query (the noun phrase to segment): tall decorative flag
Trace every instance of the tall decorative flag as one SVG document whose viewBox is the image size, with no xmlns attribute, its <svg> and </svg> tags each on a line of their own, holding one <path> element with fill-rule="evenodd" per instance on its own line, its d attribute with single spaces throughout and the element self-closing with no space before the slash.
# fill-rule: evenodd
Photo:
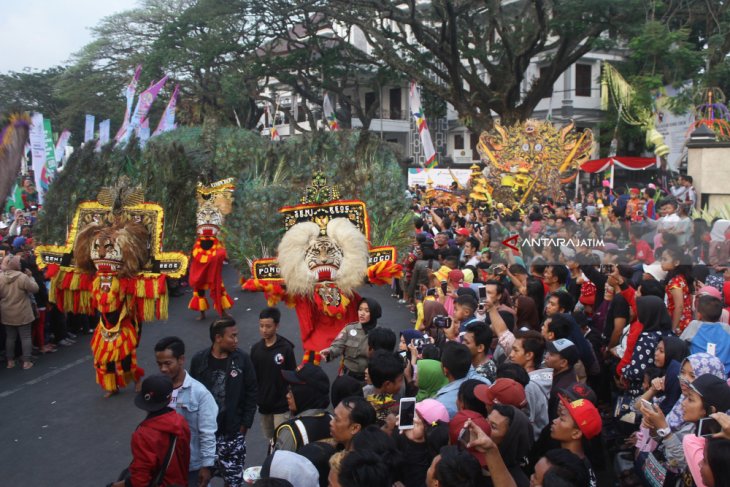
<svg viewBox="0 0 730 487">
<path fill-rule="evenodd" d="M 130 121 L 129 126 L 122 140 L 126 142 L 131 135 L 132 131 L 137 130 L 149 113 L 152 104 L 167 80 L 169 76 L 165 75 L 159 82 L 153 84 L 146 90 L 139 95 L 138 101 Z"/>
<path fill-rule="evenodd" d="M 152 136 L 155 136 L 161 133 L 175 129 L 175 120 L 177 99 L 179 94 L 179 85 L 176 85 L 169 102 Z"/>
<path fill-rule="evenodd" d="M 338 131 L 339 127 L 334 109 L 328 94 L 325 94 L 323 101 L 323 109 L 324 115 L 330 130 L 333 131 Z"/>
<path fill-rule="evenodd" d="M 38 192 L 39 202 L 41 205 L 43 202 L 43 193 L 41 190 L 41 180 L 46 161 L 46 153 L 45 130 L 43 120 L 43 115 L 39 113 L 33 113 L 29 136 L 32 159 L 32 165 L 36 188 Z"/>
<path fill-rule="evenodd" d="M 95 116 L 87 114 L 85 120 L 84 142 L 88 142 L 94 138 L 94 134 Z"/>
<path fill-rule="evenodd" d="M 149 119 L 145 118 L 142 122 L 139 129 L 140 147 L 144 148 L 146 144 L 150 137 L 150 132 Z"/>
<path fill-rule="evenodd" d="M 137 84 L 141 73 L 142 65 L 138 65 L 131 81 L 125 90 L 126 106 L 123 123 L 115 137 L 115 141 L 118 141 L 125 137 L 130 121 L 131 114 L 134 96 L 136 92 Z"/>
<path fill-rule="evenodd" d="M 276 108 L 271 114 L 271 118 L 270 137 L 272 141 L 278 141 L 280 140 L 280 136 L 275 126 L 276 120 L 275 121 L 276 112 Z"/>
<path fill-rule="evenodd" d="M 429 168 L 437 167 L 436 154 L 429 131 L 421 102 L 420 95 L 415 82 L 411 82 L 410 87 L 410 109 L 415 121 L 416 128 L 419 134 L 424 155 L 424 165 Z"/>
<path fill-rule="evenodd" d="M 58 139 L 54 150 L 54 154 L 56 163 L 60 163 L 65 155 L 65 149 L 71 136 L 70 130 L 63 130 Z"/>
<path fill-rule="evenodd" d="M 109 142 L 110 134 L 110 120 L 108 119 L 103 121 L 99 125 L 99 138 L 95 150 L 100 151 L 103 146 Z"/>
</svg>

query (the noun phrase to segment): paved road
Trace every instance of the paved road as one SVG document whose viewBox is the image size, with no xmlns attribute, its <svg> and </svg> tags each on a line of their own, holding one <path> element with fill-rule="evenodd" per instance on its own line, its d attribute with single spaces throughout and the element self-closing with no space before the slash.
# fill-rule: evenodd
<svg viewBox="0 0 730 487">
<path fill-rule="evenodd" d="M 115 479 L 131 460 L 129 442 L 133 431 L 145 414 L 134 406 L 132 385 L 114 398 L 104 399 L 100 388 L 95 384 L 88 335 L 79 337 L 77 344 L 39 358 L 34 368 L 28 371 L 0 369 L 0 487 L 100 487 Z M 195 320 L 195 314 L 186 308 L 191 293 L 170 300 L 169 321 L 145 324 L 138 354 L 138 362 L 149 374 L 157 371 L 153 351 L 155 342 L 164 336 L 177 335 L 185 341 L 189 358 L 196 351 L 209 346 L 208 322 L 202 323 Z M 258 311 L 266 305 L 263 295 L 232 291 L 236 302 L 232 313 L 239 324 L 241 349 L 248 351 L 258 339 Z M 383 307 L 384 318 L 380 320 L 381 324 L 398 331 L 409 327 L 410 316 L 405 308 L 390 297 L 390 289 L 365 287 L 361 291 L 362 295 L 376 298 Z M 265 458 L 266 448 L 257 417 L 248 438 L 247 466 L 260 465 Z M 294 311 L 284 307 L 280 333 L 297 344 L 296 355 L 299 360 L 302 353 L 297 322 Z M 228 289 L 238 289 L 236 271 L 228 267 L 223 274 Z M 336 363 L 324 365 L 331 378 L 336 374 Z"/>
</svg>

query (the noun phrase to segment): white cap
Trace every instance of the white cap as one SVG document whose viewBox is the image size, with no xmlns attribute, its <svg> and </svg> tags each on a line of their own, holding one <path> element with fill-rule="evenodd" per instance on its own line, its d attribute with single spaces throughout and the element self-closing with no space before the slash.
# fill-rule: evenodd
<svg viewBox="0 0 730 487">
<path fill-rule="evenodd" d="M 662 281 L 666 278 L 667 272 L 662 269 L 661 263 L 657 261 L 649 265 L 643 263 L 643 269 L 644 273 L 647 273 L 651 275 L 658 281 Z"/>
</svg>

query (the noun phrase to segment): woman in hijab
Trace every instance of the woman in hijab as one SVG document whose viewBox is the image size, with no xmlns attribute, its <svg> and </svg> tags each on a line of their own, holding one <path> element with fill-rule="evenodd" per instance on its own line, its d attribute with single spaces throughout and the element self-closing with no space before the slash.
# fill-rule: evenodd
<svg viewBox="0 0 730 487">
<path fill-rule="evenodd" d="M 434 341 L 434 344 L 440 348 L 443 346 L 446 341 L 445 329 L 435 326 L 434 319 L 437 316 L 448 316 L 446 310 L 442 304 L 436 301 L 424 301 L 424 309 L 423 332 L 427 333 Z"/>
<path fill-rule="evenodd" d="M 670 428 L 674 431 L 679 430 L 683 424 L 684 413 L 682 404 L 689 390 L 690 385 L 699 375 L 710 374 L 722 379 L 726 378 L 725 368 L 723 362 L 717 357 L 705 352 L 693 354 L 686 358 L 681 365 L 681 372 L 679 376 L 679 382 L 682 393 L 679 399 L 667 416 L 667 422 Z"/>
<path fill-rule="evenodd" d="M 668 335 L 671 331 L 672 322 L 663 300 L 656 296 L 644 296 L 636 298 L 637 320 L 632 324 L 628 342 L 631 343 L 632 336 L 638 336 L 634 347 L 627 346 L 622 363 L 626 364 L 619 370 L 627 385 L 627 393 L 634 398 L 639 397 L 643 392 L 644 373 L 648 367 L 653 367 L 655 351 L 657 345 L 664 335 Z"/>
<path fill-rule="evenodd" d="M 517 316 L 516 325 L 518 329 L 526 326 L 534 330 L 540 330 L 539 315 L 534 299 L 526 296 L 518 296 L 516 302 L 517 311 L 516 318 Z"/>
<path fill-rule="evenodd" d="M 529 487 L 530 481 L 522 468 L 528 463 L 526 458 L 532 448 L 534 435 L 529 420 L 525 414 L 513 406 L 495 404 L 488 418 L 491 428 L 491 438 L 498 447 L 503 460 L 518 487 Z"/>
<path fill-rule="evenodd" d="M 379 303 L 371 298 L 362 298 L 358 308 L 358 321 L 346 325 L 329 347 L 319 353 L 327 362 L 339 356 L 343 357 L 342 361 L 341 374 L 349 375 L 364 382 L 368 359 L 368 333 L 377 326 L 377 320 L 382 316 L 382 309 Z"/>
<path fill-rule="evenodd" d="M 425 399 L 433 398 L 440 389 L 448 383 L 448 379 L 444 375 L 441 362 L 435 360 L 423 359 L 418 361 L 416 365 L 417 371 L 415 380 L 418 387 L 418 392 L 416 395 L 416 401 L 419 402 Z"/>
</svg>

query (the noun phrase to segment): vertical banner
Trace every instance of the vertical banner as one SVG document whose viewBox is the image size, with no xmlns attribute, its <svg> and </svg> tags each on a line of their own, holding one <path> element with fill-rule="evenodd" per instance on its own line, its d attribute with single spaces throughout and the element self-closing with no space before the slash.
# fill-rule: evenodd
<svg viewBox="0 0 730 487">
<path fill-rule="evenodd" d="M 118 142 L 118 141 L 125 137 L 130 121 L 134 97 L 141 72 L 142 65 L 138 65 L 131 81 L 125 90 L 126 106 L 125 113 L 122 125 L 117 133 L 114 140 Z"/>
<path fill-rule="evenodd" d="M 44 195 L 48 190 L 56 174 L 57 168 L 55 158 L 55 146 L 53 142 L 53 136 L 51 122 L 49 119 L 44 119 L 43 124 L 44 124 L 45 156 L 45 164 L 44 164 L 41 176 L 41 184 L 40 188 L 37 187 L 39 195 Z"/>
<path fill-rule="evenodd" d="M 100 151 L 102 147 L 108 143 L 110 138 L 110 119 L 107 119 L 99 123 L 99 138 L 96 145 L 95 150 Z"/>
<path fill-rule="evenodd" d="M 85 121 L 84 142 L 87 142 L 94 139 L 94 135 L 95 115 L 87 115 Z"/>
<path fill-rule="evenodd" d="M 323 112 L 328 126 L 331 131 L 335 131 L 339 130 L 339 127 L 334 109 L 328 94 L 325 94 L 323 101 Z"/>
<path fill-rule="evenodd" d="M 58 139 L 54 151 L 55 159 L 57 164 L 61 162 L 65 154 L 65 149 L 71 136 L 70 130 L 63 130 Z"/>
<path fill-rule="evenodd" d="M 410 109 L 415 121 L 416 128 L 420 137 L 424 155 L 424 165 L 429 168 L 437 167 L 436 154 L 429 131 L 417 86 L 415 82 L 411 82 L 410 87 Z"/>
<path fill-rule="evenodd" d="M 140 147 L 144 148 L 146 144 L 150 137 L 149 119 L 145 118 L 142 122 L 139 128 Z"/>
<path fill-rule="evenodd" d="M 152 135 L 153 136 L 159 135 L 161 133 L 175 129 L 175 120 L 177 99 L 179 95 L 179 85 L 176 85 L 169 102 L 159 122 L 157 127 Z"/>
<path fill-rule="evenodd" d="M 122 139 L 126 142 L 131 135 L 131 132 L 140 128 L 142 123 L 149 113 L 152 104 L 167 80 L 169 76 L 165 75 L 159 82 L 153 84 L 146 90 L 139 95 L 138 101 L 130 121 L 128 129 Z"/>
<path fill-rule="evenodd" d="M 46 158 L 46 153 L 45 130 L 43 122 L 43 115 L 39 113 L 33 113 L 29 136 L 32 160 L 32 167 L 34 174 L 34 180 L 39 200 L 40 205 L 43 201 L 43 195 L 41 191 L 41 177 L 45 168 Z"/>
</svg>

